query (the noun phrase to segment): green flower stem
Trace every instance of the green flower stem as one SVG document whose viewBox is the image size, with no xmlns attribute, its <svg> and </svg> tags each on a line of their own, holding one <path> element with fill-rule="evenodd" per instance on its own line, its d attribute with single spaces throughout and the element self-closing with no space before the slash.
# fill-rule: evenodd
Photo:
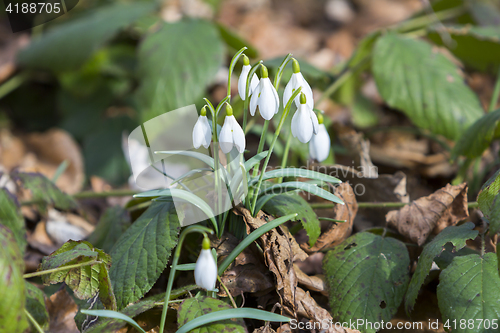
<svg viewBox="0 0 500 333">
<path fill-rule="evenodd" d="M 493 111 L 496 107 L 499 98 L 500 92 L 500 67 L 497 76 L 496 82 L 493 93 L 491 99 L 489 107 L 489 112 Z"/>
<path fill-rule="evenodd" d="M 275 75 L 274 84 L 273 84 L 276 91 L 278 91 L 282 75 L 284 70 L 286 66 L 292 58 L 292 54 L 290 52 L 284 59 L 281 64 L 278 68 L 278 70 Z"/>
<path fill-rule="evenodd" d="M 263 151 L 266 139 L 267 132 L 269 124 L 269 120 L 265 120 L 264 123 L 260 139 L 258 149 L 256 155 L 257 155 Z M 255 165 L 253 170 L 252 177 L 256 177 L 258 173 L 259 165 L 260 163 Z"/>
<path fill-rule="evenodd" d="M 218 274 L 217 277 L 217 278 L 222 287 L 227 294 L 234 308 L 238 308 L 232 296 L 227 288 L 220 278 Z"/>
<path fill-rule="evenodd" d="M 165 325 L 168 307 L 168 304 L 170 300 L 170 295 L 172 290 L 173 282 L 175 275 L 177 264 L 179 259 L 182 246 L 184 240 L 187 234 L 191 233 L 196 232 L 200 233 L 204 235 L 207 233 L 214 234 L 213 230 L 207 228 L 200 225 L 193 225 L 186 228 L 181 232 L 177 246 L 174 255 L 169 275 L 162 314 L 161 318 L 160 329 L 160 333 L 164 332 Z"/>
<path fill-rule="evenodd" d="M 247 48 L 248 47 L 243 47 L 234 55 L 230 63 L 229 70 L 228 78 L 227 91 L 227 97 L 229 97 L 229 101 L 230 101 L 231 91 L 231 79 L 232 73 L 237 62 L 239 58 L 242 54 Z"/>
<path fill-rule="evenodd" d="M 436 13 L 432 12 L 430 15 L 420 16 L 394 25 L 387 28 L 390 30 L 395 30 L 399 32 L 404 32 L 425 27 L 429 25 L 440 21 L 458 17 L 466 12 L 466 8 L 462 6 L 450 9 L 436 12 Z"/>
<path fill-rule="evenodd" d="M 39 333 L 44 333 L 44 331 L 36 321 L 32 315 L 25 309 L 24 310 L 24 311 L 27 317 L 32 324 Z"/>
<path fill-rule="evenodd" d="M 411 203 L 395 202 L 358 202 L 358 208 L 401 208 Z M 330 203 L 310 203 L 311 208 L 316 209 L 328 209 L 333 208 L 338 204 Z M 470 209 L 477 208 L 479 203 L 475 202 L 468 202 L 468 208 Z"/>
<path fill-rule="evenodd" d="M 281 169 L 284 169 L 286 166 L 288 158 L 290 147 L 292 139 L 292 133 L 291 130 L 288 134 L 287 139 L 285 146 L 284 151 L 282 158 Z M 280 177 L 277 181 L 277 183 L 281 183 L 283 181 L 283 177 Z"/>
<path fill-rule="evenodd" d="M 83 263 L 64 266 L 52 269 L 34 272 L 32 273 L 28 273 L 23 275 L 23 278 L 26 279 L 34 277 L 53 273 L 61 271 L 64 271 L 85 266 L 102 263 L 101 261 L 95 260 L 96 261 L 92 261 Z"/>
<path fill-rule="evenodd" d="M 284 123 L 286 118 L 289 114 L 292 103 L 296 97 L 300 94 L 302 87 L 299 87 L 293 94 L 283 110 L 283 113 L 277 128 L 274 134 L 269 150 L 263 165 L 257 185 L 254 191 L 253 201 L 251 207 L 252 216 L 256 214 L 255 209 L 259 191 L 262 183 L 264 174 L 267 167 L 276 142 Z"/>
<path fill-rule="evenodd" d="M 369 58 L 371 56 L 366 56 L 359 64 L 359 65 L 353 68 L 350 68 L 347 70 L 336 79 L 323 93 L 315 103 L 315 105 L 318 105 L 324 100 L 330 96 L 336 91 L 349 79 L 362 67 Z"/>
</svg>

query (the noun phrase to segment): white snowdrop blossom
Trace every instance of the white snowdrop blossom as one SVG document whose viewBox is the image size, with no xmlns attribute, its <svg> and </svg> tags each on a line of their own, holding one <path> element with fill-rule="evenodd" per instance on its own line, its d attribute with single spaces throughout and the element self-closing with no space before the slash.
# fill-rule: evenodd
<svg viewBox="0 0 500 333">
<path fill-rule="evenodd" d="M 294 91 L 300 87 L 302 87 L 301 93 L 305 94 L 307 102 L 307 106 L 312 110 L 314 107 L 314 102 L 313 97 L 312 90 L 310 86 L 304 78 L 300 70 L 299 62 L 295 59 L 293 59 L 293 73 L 290 80 L 286 86 L 284 91 L 283 98 L 283 104 L 286 105 L 294 92 Z M 300 96 L 297 96 L 294 101 L 298 109 L 300 105 Z"/>
<path fill-rule="evenodd" d="M 304 93 L 300 93 L 300 104 L 292 119 L 291 126 L 292 136 L 299 138 L 297 139 L 303 143 L 306 143 L 310 141 L 313 135 L 318 133 L 318 128 L 319 126 L 317 117 L 313 110 L 309 108 L 306 102 L 306 97 Z"/>
<path fill-rule="evenodd" d="M 238 91 L 240 96 L 242 100 L 245 100 L 245 98 L 247 83 L 248 75 L 251 68 L 248 57 L 245 55 L 243 55 L 243 60 L 244 64 L 238 81 Z M 259 82 L 257 75 L 254 73 L 250 81 L 249 96 L 251 96 L 253 91 L 254 91 L 257 86 Z"/>
<path fill-rule="evenodd" d="M 262 65 L 261 70 L 261 78 L 258 85 L 253 92 L 250 101 L 250 112 L 252 116 L 254 116 L 258 105 L 261 116 L 266 120 L 270 120 L 278 112 L 279 108 L 279 98 L 277 93 L 268 76 L 268 71 L 266 67 Z"/>
<path fill-rule="evenodd" d="M 329 155 L 330 151 L 331 141 L 329 135 L 325 126 L 323 123 L 323 116 L 319 113 L 318 120 L 319 125 L 318 129 L 318 133 L 312 136 L 311 140 L 309 143 L 309 149 L 310 157 L 320 162 L 324 161 Z"/>
<path fill-rule="evenodd" d="M 202 108 L 202 109 L 199 117 L 194 126 L 192 135 L 193 143 L 194 148 L 198 149 L 202 144 L 206 148 L 210 147 L 212 133 L 210 125 L 206 116 L 206 106 Z"/>
<path fill-rule="evenodd" d="M 194 272 L 196 285 L 208 291 L 214 290 L 217 278 L 217 265 L 212 254 L 210 247 L 210 242 L 208 237 L 204 237 L 202 244 L 202 249 L 198 258 L 196 264 Z"/>
<path fill-rule="evenodd" d="M 228 153 L 233 149 L 234 145 L 240 153 L 244 153 L 246 143 L 245 142 L 245 134 L 233 115 L 233 111 L 231 106 L 227 103 L 226 110 L 226 117 L 223 125 L 220 132 L 219 141 L 221 149 L 224 153 Z"/>
</svg>

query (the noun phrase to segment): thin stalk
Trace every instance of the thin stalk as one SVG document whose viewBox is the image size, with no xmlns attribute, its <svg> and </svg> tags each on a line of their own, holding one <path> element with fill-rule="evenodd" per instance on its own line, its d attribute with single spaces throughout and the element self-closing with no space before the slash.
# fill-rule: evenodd
<svg viewBox="0 0 500 333">
<path fill-rule="evenodd" d="M 427 15 L 414 18 L 391 26 L 387 29 L 391 30 L 395 30 L 399 32 L 406 32 L 412 30 L 421 28 L 440 21 L 449 19 L 454 18 L 462 14 L 467 10 L 463 7 L 457 7 L 459 8 L 454 8 L 437 12 L 432 15 Z"/>
<path fill-rule="evenodd" d="M 39 333 L 44 333 L 44 331 L 37 322 L 31 314 L 25 309 L 24 310 L 24 311 L 27 317 L 32 324 Z"/>
<path fill-rule="evenodd" d="M 492 96 L 489 107 L 489 109 L 488 111 L 490 112 L 494 110 L 497 104 L 500 93 L 500 67 L 499 70 L 497 74 L 496 82 Z"/>
<path fill-rule="evenodd" d="M 265 142 L 266 141 L 266 137 L 269 124 L 269 120 L 265 120 L 262 131 L 259 143 L 258 149 L 256 155 L 260 154 L 263 151 Z M 252 177 L 256 177 L 257 176 L 259 164 L 258 164 L 256 165 L 255 165 L 253 170 Z"/>
<path fill-rule="evenodd" d="M 395 202 L 358 202 L 358 208 L 398 208 L 406 206 L 411 203 Z M 334 207 L 338 204 L 332 203 L 310 203 L 311 208 L 316 209 L 329 209 Z M 475 202 L 468 202 L 468 208 L 470 209 L 477 208 L 479 203 Z"/>
<path fill-rule="evenodd" d="M 347 70 L 336 79 L 323 93 L 320 97 L 315 103 L 317 105 L 321 103 L 324 100 L 329 97 L 343 85 L 353 74 L 357 72 L 358 68 L 359 68 L 369 59 L 369 55 L 363 60 L 361 61 L 359 65 L 353 68 L 350 68 Z"/>
<path fill-rule="evenodd" d="M 227 91 L 227 97 L 229 97 L 229 101 L 230 101 L 231 91 L 231 79 L 232 73 L 237 62 L 242 53 L 247 49 L 247 47 L 243 47 L 234 55 L 230 63 L 229 70 L 228 78 Z"/>
<path fill-rule="evenodd" d="M 291 106 L 295 98 L 301 93 L 302 87 L 299 87 L 293 94 L 285 107 L 281 118 L 277 128 L 274 134 L 269 150 L 263 165 L 257 185 L 254 191 L 253 201 L 251 207 L 251 211 L 253 216 L 255 213 L 255 208 L 258 196 L 259 191 L 262 183 L 264 174 L 267 167 L 276 142 L 284 123 L 286 118 L 290 111 Z"/>
<path fill-rule="evenodd" d="M 170 295 L 172 290 L 173 282 L 175 275 L 177 264 L 179 259 L 182 246 L 184 240 L 187 234 L 194 232 L 198 232 L 204 235 L 207 233 L 213 234 L 213 230 L 199 225 L 193 225 L 184 229 L 180 235 L 179 239 L 174 255 L 169 275 L 167 286 L 162 313 L 160 327 L 160 333 L 164 332 L 165 325 L 168 307 L 168 304 L 170 300 Z"/>
<path fill-rule="evenodd" d="M 4 97 L 16 89 L 24 83 L 29 77 L 29 76 L 26 72 L 22 72 L 12 77 L 7 81 L 3 83 L 0 87 L 0 99 Z"/>
<path fill-rule="evenodd" d="M 139 191 L 133 190 L 114 190 L 112 191 L 101 192 L 85 191 L 81 192 L 73 195 L 72 197 L 75 199 L 101 198 L 111 197 L 115 197 L 132 196 L 135 194 L 139 193 Z M 43 203 L 43 200 L 29 200 L 21 202 L 22 206 L 34 204 Z"/>
<path fill-rule="evenodd" d="M 288 134 L 287 140 L 286 142 L 281 165 L 281 169 L 284 169 L 286 166 L 288 158 L 290 147 L 292 139 L 292 134 L 291 130 Z M 283 181 L 283 177 L 280 177 L 277 181 L 277 183 L 281 183 Z"/>
<path fill-rule="evenodd" d="M 25 279 L 32 278 L 32 277 L 44 275 L 62 271 L 70 270 L 70 269 L 82 267 L 90 265 L 97 264 L 101 263 L 101 261 L 92 261 L 88 262 L 59 267 L 57 268 L 46 270 L 30 273 L 24 274 L 23 277 Z"/>
<path fill-rule="evenodd" d="M 219 282 L 230 299 L 231 302 L 234 308 L 237 308 L 237 306 L 232 296 L 227 288 L 220 278 L 218 274 L 217 277 L 217 278 Z"/>
</svg>

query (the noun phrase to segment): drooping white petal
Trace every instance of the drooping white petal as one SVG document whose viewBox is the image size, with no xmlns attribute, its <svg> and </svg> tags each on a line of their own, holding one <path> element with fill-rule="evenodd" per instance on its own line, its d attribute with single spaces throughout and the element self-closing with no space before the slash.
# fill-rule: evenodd
<svg viewBox="0 0 500 333">
<path fill-rule="evenodd" d="M 319 126 L 318 119 L 315 112 L 311 109 L 310 108 L 311 122 L 312 120 L 313 129 L 313 133 L 316 134 L 318 133 L 318 128 Z"/>
<path fill-rule="evenodd" d="M 277 102 L 276 96 L 273 91 L 275 90 L 269 78 L 262 78 L 261 81 L 262 89 L 259 97 L 258 104 L 261 115 L 264 119 L 269 120 L 273 117 L 276 112 Z"/>
<path fill-rule="evenodd" d="M 233 143 L 234 145 L 241 154 L 244 152 L 246 143 L 245 139 L 245 135 L 242 129 L 236 120 L 234 116 L 230 116 L 231 120 L 232 127 Z"/>
<path fill-rule="evenodd" d="M 219 144 L 221 149 L 224 153 L 228 153 L 232 150 L 233 146 L 233 141 L 232 126 L 231 122 L 230 117 L 226 116 L 225 120 L 220 132 L 219 137 Z M 234 116 L 230 116 L 233 117 L 234 119 Z"/>
<path fill-rule="evenodd" d="M 249 95 L 251 95 L 256 88 L 259 82 L 259 80 L 256 74 L 254 73 L 251 80 L 250 85 Z"/>
<path fill-rule="evenodd" d="M 295 81 L 293 79 L 293 75 L 292 73 L 292 77 L 287 84 L 284 91 L 283 96 L 283 105 L 286 106 L 293 93 L 296 88 L 296 87 L 293 86 Z"/>
<path fill-rule="evenodd" d="M 246 83 L 251 66 L 249 65 L 244 65 L 242 68 L 241 73 L 239 77 L 238 84 L 238 92 L 242 100 L 245 100 L 246 87 Z M 249 95 L 251 94 L 251 90 L 250 88 Z"/>
<path fill-rule="evenodd" d="M 259 97 L 261 94 L 263 81 L 261 79 L 255 89 L 250 98 L 250 113 L 253 117 L 255 115 L 256 109 L 259 101 Z"/>
<path fill-rule="evenodd" d="M 194 148 L 198 149 L 202 144 L 206 148 L 208 148 L 210 144 L 211 140 L 211 129 L 206 116 L 199 116 L 199 117 L 193 129 L 192 138 L 193 136 L 193 144 Z"/>
<path fill-rule="evenodd" d="M 280 100 L 277 92 L 273 85 L 272 86 L 273 89 L 272 89 L 275 99 L 276 104 L 275 113 L 276 114 L 278 113 L 279 109 Z"/>
<path fill-rule="evenodd" d="M 313 97 L 312 90 L 310 86 L 303 76 L 302 73 L 298 72 L 300 73 L 295 73 L 292 75 L 292 79 L 295 79 L 294 85 L 296 90 L 298 87 L 302 87 L 301 92 L 305 94 L 306 96 L 306 103 L 308 107 L 312 110 L 314 107 L 314 102 Z M 295 99 L 294 101 L 297 107 L 300 105 L 300 95 L 298 95 Z"/>
<path fill-rule="evenodd" d="M 200 255 L 197 260 L 194 273 L 195 275 L 195 281 L 197 285 L 204 289 L 209 290 L 214 290 L 217 277 L 217 266 L 213 257 L 212 253 L 210 249 L 202 249 Z"/>
<path fill-rule="evenodd" d="M 301 104 L 292 119 L 292 132 L 293 136 L 298 138 L 302 143 L 307 143 L 311 138 L 313 134 L 313 124 L 311 120 L 310 110 L 308 108 L 306 104 Z"/>
<path fill-rule="evenodd" d="M 318 133 L 311 138 L 309 145 L 310 157 L 320 162 L 324 161 L 329 155 L 331 142 L 328 133 L 324 124 L 319 125 Z"/>
</svg>

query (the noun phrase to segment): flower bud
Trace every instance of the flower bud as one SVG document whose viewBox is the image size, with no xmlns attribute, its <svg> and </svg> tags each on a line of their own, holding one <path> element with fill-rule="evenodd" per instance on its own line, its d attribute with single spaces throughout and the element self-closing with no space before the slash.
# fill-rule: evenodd
<svg viewBox="0 0 500 333">
<path fill-rule="evenodd" d="M 210 247 L 210 240 L 205 236 L 202 243 L 202 249 L 197 261 L 194 273 L 195 275 L 195 281 L 198 286 L 209 291 L 214 290 L 217 278 L 217 265 L 212 254 Z"/>
</svg>

